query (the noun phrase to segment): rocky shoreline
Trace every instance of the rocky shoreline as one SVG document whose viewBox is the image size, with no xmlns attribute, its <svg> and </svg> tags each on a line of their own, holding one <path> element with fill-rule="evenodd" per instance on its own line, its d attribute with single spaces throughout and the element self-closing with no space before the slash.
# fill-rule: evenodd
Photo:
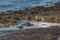
<svg viewBox="0 0 60 40">
<path fill-rule="evenodd" d="M 51 22 L 49 21 L 54 22 L 57 21 L 55 19 L 56 16 L 57 18 L 58 23 L 60 23 L 60 9 L 59 11 L 60 7 L 60 1 L 59 3 L 55 3 L 54 6 L 46 7 L 42 6 L 38 6 L 30 9 L 29 8 L 25 8 L 24 10 L 13 11 L 15 10 L 9 10 L 5 12 L 0 13 L 0 27 L 3 28 L 1 27 L 6 27 L 17 24 L 17 21 L 26 19 L 27 20 L 32 20 L 43 21 L 43 17 L 45 22 L 46 21 Z M 52 19 L 47 20 L 48 16 L 53 18 L 50 18 Z M 41 17 L 41 18 L 40 19 L 40 17 Z M 44 18 L 45 17 L 47 18 Z M 54 20 L 55 20 L 55 21 L 54 21 Z"/>
</svg>

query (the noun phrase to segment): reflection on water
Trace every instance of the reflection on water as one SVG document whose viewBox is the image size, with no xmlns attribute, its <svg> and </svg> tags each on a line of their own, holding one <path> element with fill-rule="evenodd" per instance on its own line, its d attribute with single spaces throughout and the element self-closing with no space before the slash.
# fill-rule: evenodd
<svg viewBox="0 0 60 40">
<path fill-rule="evenodd" d="M 26 27 L 25 25 L 23 29 L 35 28 L 40 28 L 52 26 L 60 26 L 60 23 L 49 23 L 45 22 L 33 21 L 28 21 L 29 22 L 32 24 L 34 24 L 34 26 L 32 26 Z M 20 30 L 20 29 L 16 27 L 21 26 L 23 26 L 21 25 L 27 22 L 27 21 L 28 20 L 22 20 L 20 21 L 16 24 L 16 25 L 5 28 L 4 26 L 4 28 L 0 28 L 0 30 Z"/>
</svg>

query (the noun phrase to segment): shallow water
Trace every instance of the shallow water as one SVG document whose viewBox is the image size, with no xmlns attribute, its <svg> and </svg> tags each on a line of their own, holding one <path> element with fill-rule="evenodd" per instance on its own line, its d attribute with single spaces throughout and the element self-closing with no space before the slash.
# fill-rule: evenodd
<svg viewBox="0 0 60 40">
<path fill-rule="evenodd" d="M 49 23 L 45 22 L 33 21 L 28 21 L 29 22 L 32 24 L 34 24 L 34 26 L 28 26 L 27 28 L 25 25 L 23 29 L 35 28 L 43 28 L 51 26 L 60 26 L 60 23 Z M 20 26 L 26 22 L 28 22 L 26 21 L 28 20 L 22 20 L 17 23 L 19 24 L 16 24 L 16 25 L 5 28 L 0 28 L 0 30 L 20 30 L 20 29 L 16 27 Z"/>
<path fill-rule="evenodd" d="M 12 10 L 16 10 L 23 9 L 26 7 L 30 8 L 42 5 L 44 6 L 48 4 L 49 5 L 54 5 L 52 4 L 60 1 L 60 0 L 0 0 L 0 11 Z"/>
</svg>

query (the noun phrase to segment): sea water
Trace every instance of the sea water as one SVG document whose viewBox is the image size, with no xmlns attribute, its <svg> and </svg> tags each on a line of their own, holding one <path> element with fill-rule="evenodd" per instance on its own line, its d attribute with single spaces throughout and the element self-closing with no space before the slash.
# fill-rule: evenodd
<svg viewBox="0 0 60 40">
<path fill-rule="evenodd" d="M 38 6 L 40 6 L 43 5 L 41 6 L 50 5 L 48 6 L 52 5 L 57 2 L 60 2 L 60 0 L 53 0 L 55 1 L 51 0 L 0 0 L 0 12 L 6 11 L 9 10 L 16 10 L 23 9 L 27 7 L 30 8 Z"/>
</svg>

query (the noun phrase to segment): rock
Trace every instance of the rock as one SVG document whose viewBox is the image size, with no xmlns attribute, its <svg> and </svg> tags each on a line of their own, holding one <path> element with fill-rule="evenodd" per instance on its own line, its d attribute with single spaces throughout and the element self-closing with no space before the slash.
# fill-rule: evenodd
<svg viewBox="0 0 60 40">
<path fill-rule="evenodd" d="M 51 28 L 60 28 L 60 26 L 51 26 Z"/>
<path fill-rule="evenodd" d="M 24 24 L 22 25 L 28 26 L 32 26 L 34 25 L 28 22 L 27 22 Z"/>
<path fill-rule="evenodd" d="M 0 27 L 3 28 L 5 25 L 6 24 L 0 23 Z"/>
<path fill-rule="evenodd" d="M 36 21 L 40 21 L 42 20 L 38 20 Z"/>
<path fill-rule="evenodd" d="M 25 27 L 21 26 L 18 26 L 18 28 L 23 29 Z"/>
</svg>

